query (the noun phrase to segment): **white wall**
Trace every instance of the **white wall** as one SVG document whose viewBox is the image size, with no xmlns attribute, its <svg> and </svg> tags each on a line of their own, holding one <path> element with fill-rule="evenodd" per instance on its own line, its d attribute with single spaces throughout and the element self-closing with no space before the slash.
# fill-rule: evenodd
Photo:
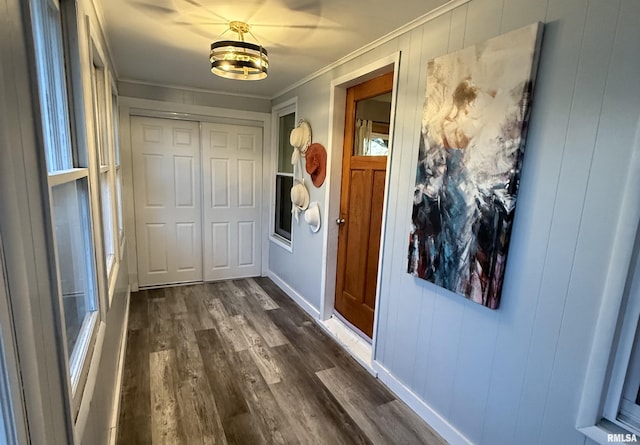
<svg viewBox="0 0 640 445">
<path fill-rule="evenodd" d="M 518 443 L 581 444 L 587 440 L 575 428 L 578 405 L 604 289 L 631 154 L 640 148 L 634 138 L 640 124 L 640 60 L 637 52 L 640 47 L 640 5 L 637 1 L 573 0 L 474 0 L 390 41 L 273 100 L 274 105 L 297 95 L 299 116 L 311 122 L 315 141 L 328 145 L 329 81 L 399 50 L 401 56 L 386 231 L 375 360 L 470 442 L 494 445 Z M 545 22 L 545 32 L 501 306 L 494 312 L 406 274 L 407 246 L 427 60 L 537 21 Z M 302 230 L 294 234 L 293 254 L 271 244 L 270 269 L 319 310 L 320 296 L 322 237 Z M 324 202 L 324 190 L 312 189 L 312 199 Z M 324 215 L 324 223 L 329 224 L 338 215 Z"/>
</svg>

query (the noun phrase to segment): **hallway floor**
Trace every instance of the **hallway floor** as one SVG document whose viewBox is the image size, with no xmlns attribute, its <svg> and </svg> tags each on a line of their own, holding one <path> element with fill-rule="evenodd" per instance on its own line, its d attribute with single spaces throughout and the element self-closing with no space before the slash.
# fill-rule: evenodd
<svg viewBox="0 0 640 445">
<path fill-rule="evenodd" d="M 414 413 L 350 357 L 268 278 L 256 278 L 143 291 L 132 293 L 118 435 L 118 445 L 149 444 L 303 444 L 421 444 L 438 445 L 446 443 Z"/>
</svg>

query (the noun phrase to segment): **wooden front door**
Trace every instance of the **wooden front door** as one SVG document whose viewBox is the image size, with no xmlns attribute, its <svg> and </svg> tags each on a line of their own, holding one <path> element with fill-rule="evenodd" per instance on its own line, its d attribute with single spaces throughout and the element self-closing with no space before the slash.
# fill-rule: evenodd
<svg viewBox="0 0 640 445">
<path fill-rule="evenodd" d="M 348 321 L 368 336 L 372 337 L 376 294 L 380 241 L 383 211 L 387 158 L 383 144 L 389 140 L 390 93 L 393 85 L 393 72 L 347 89 L 345 132 L 343 152 L 342 181 L 339 224 L 335 309 Z M 362 127 L 368 125 L 368 130 L 364 149 L 362 141 Z M 371 119 L 362 117 L 367 111 Z M 384 107 L 388 110 L 385 123 Z"/>
</svg>

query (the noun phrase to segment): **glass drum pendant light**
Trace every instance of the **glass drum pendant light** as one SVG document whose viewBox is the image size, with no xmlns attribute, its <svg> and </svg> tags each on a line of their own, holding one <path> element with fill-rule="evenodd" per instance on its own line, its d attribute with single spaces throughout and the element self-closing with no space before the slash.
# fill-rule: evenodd
<svg viewBox="0 0 640 445">
<path fill-rule="evenodd" d="M 210 52 L 211 72 L 217 75 L 225 78 L 241 80 L 259 80 L 267 77 L 268 65 L 268 58 L 267 51 L 262 45 L 245 42 L 244 38 L 244 34 L 250 34 L 255 38 L 251 32 L 248 24 L 240 21 L 231 21 L 228 29 L 238 34 L 238 40 L 223 40 L 212 43 Z"/>
</svg>

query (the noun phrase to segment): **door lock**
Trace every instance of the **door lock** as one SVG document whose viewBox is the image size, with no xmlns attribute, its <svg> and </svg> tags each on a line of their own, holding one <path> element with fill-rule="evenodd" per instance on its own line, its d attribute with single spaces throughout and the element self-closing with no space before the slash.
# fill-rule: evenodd
<svg viewBox="0 0 640 445">
<path fill-rule="evenodd" d="M 345 219 L 343 218 L 335 218 L 337 219 L 335 221 L 337 225 L 341 225 L 345 224 Z"/>
</svg>

